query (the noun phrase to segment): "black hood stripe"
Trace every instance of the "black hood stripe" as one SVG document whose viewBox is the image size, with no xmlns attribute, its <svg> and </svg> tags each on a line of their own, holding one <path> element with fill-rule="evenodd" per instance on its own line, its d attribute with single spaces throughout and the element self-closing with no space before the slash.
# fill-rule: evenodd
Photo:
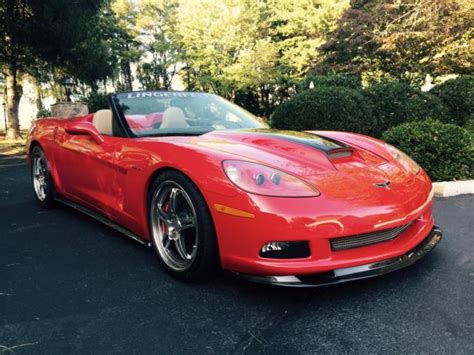
<svg viewBox="0 0 474 355">
<path fill-rule="evenodd" d="M 342 150 L 350 149 L 352 148 L 344 143 L 329 138 L 323 137 L 313 134 L 306 132 L 288 131 L 284 131 L 268 129 L 263 130 L 259 129 L 257 130 L 245 130 L 242 132 L 250 132 L 260 134 L 264 136 L 270 136 L 270 137 L 289 141 L 297 143 L 308 146 L 323 152 L 327 154 L 332 151 L 337 150 Z"/>
</svg>

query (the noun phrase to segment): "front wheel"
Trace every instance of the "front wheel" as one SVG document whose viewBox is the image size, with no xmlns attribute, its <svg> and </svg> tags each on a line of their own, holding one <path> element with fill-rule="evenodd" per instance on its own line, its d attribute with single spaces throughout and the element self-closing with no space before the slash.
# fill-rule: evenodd
<svg viewBox="0 0 474 355">
<path fill-rule="evenodd" d="M 53 180 L 50 173 L 49 165 L 43 150 L 38 146 L 33 148 L 31 155 L 31 172 L 33 187 L 37 200 L 42 208 L 50 208 L 54 206 L 55 202 L 55 196 L 56 192 Z"/>
<path fill-rule="evenodd" d="M 219 263 L 217 240 L 212 219 L 205 200 L 195 185 L 185 176 L 178 172 L 169 170 L 162 173 L 155 180 L 150 191 L 149 202 L 149 218 L 152 243 L 165 269 L 174 277 L 187 281 L 194 281 L 208 279 L 212 277 L 218 269 Z"/>
</svg>

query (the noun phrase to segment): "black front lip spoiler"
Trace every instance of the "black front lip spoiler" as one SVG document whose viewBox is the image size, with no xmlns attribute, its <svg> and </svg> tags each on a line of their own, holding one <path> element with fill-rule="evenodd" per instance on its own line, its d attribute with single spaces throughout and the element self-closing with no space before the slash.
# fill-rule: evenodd
<svg viewBox="0 0 474 355">
<path fill-rule="evenodd" d="M 362 279 L 378 276 L 407 267 L 411 265 L 429 253 L 440 241 L 442 237 L 442 231 L 435 225 L 428 236 L 416 247 L 407 253 L 401 256 L 369 264 L 346 268 L 336 269 L 332 271 L 313 275 L 296 275 L 274 276 L 264 276 L 237 274 L 237 277 L 250 281 L 281 286 L 294 287 L 315 287 L 340 283 Z"/>
</svg>

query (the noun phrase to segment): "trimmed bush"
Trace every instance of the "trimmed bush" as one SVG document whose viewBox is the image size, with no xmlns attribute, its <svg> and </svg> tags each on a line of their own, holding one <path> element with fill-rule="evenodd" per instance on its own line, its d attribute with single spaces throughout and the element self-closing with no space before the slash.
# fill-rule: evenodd
<svg viewBox="0 0 474 355">
<path fill-rule="evenodd" d="M 357 90 L 341 87 L 317 87 L 314 89 L 305 91 L 295 95 L 288 101 L 280 105 L 275 111 L 271 117 L 270 123 L 273 127 L 278 129 L 299 130 L 310 130 L 314 129 L 350 131 L 371 134 L 372 133 L 372 118 L 370 110 L 367 106 L 363 97 Z"/>
<path fill-rule="evenodd" d="M 409 155 L 423 167 L 434 181 L 438 181 L 466 179 L 473 177 L 474 155 L 474 150 L 471 141 L 471 137 L 468 131 L 456 125 L 450 124 L 445 124 L 438 121 L 430 120 L 406 123 L 390 129 L 384 133 L 383 138 L 385 141 L 397 147 Z"/>
<path fill-rule="evenodd" d="M 86 96 L 81 98 L 81 101 L 87 104 L 90 113 L 94 113 L 102 109 L 107 109 L 109 108 L 108 101 L 108 95 L 104 93 L 95 92 L 91 92 Z"/>
<path fill-rule="evenodd" d="M 441 120 L 445 117 L 446 111 L 440 99 L 413 87 L 406 83 L 402 82 L 389 82 L 372 85 L 363 92 L 372 111 L 374 118 L 374 125 L 375 136 L 380 137 L 385 130 L 403 123 L 420 120 L 430 119 Z"/>
<path fill-rule="evenodd" d="M 360 77 L 352 74 L 347 74 L 333 73 L 335 74 L 321 75 L 311 75 L 307 76 L 302 80 L 298 86 L 298 91 L 303 91 L 308 90 L 311 82 L 313 82 L 314 87 L 332 86 L 345 87 L 347 88 L 358 89 L 362 87 Z"/>
<path fill-rule="evenodd" d="M 429 92 L 439 98 L 447 109 L 447 113 L 442 122 L 449 123 L 453 123 L 467 128 L 468 120 L 474 120 L 474 76 L 461 76 L 455 79 L 449 80 L 435 87 Z"/>
<path fill-rule="evenodd" d="M 467 121 L 465 125 L 465 128 L 470 132 L 473 137 L 474 140 L 474 117 L 467 120 Z"/>
</svg>

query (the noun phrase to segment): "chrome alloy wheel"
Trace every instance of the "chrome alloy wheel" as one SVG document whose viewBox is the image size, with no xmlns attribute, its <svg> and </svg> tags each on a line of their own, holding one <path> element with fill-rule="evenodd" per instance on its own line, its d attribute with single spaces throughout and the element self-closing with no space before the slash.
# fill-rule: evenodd
<svg viewBox="0 0 474 355">
<path fill-rule="evenodd" d="M 191 265 L 196 257 L 199 239 L 197 224 L 197 218 L 194 206 L 189 196 L 182 186 L 171 180 L 161 182 L 152 197 L 151 204 L 152 232 L 152 236 L 162 259 L 172 270 L 181 271 L 188 269 Z"/>
<path fill-rule="evenodd" d="M 44 156 L 38 153 L 36 153 L 33 158 L 32 166 L 33 168 L 33 181 L 34 189 L 38 199 L 42 201 L 46 200 L 47 192 L 48 185 L 47 187 L 48 170 L 47 163 Z"/>
</svg>

